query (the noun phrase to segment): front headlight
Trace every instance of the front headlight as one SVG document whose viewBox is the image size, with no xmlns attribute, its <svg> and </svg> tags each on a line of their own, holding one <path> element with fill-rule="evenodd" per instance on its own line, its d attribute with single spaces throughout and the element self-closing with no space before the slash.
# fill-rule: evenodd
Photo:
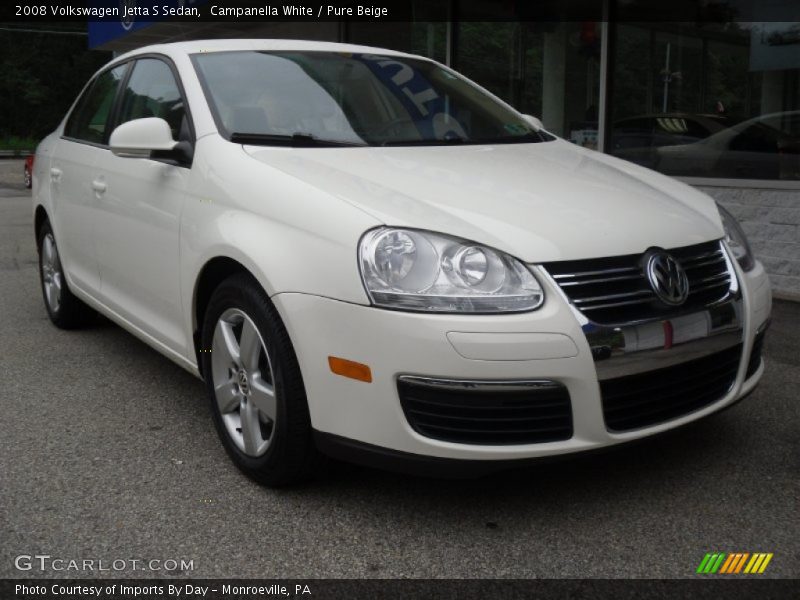
<svg viewBox="0 0 800 600">
<path fill-rule="evenodd" d="M 733 254 L 739 263 L 743 271 L 747 272 L 753 269 L 755 265 L 755 260 L 745 234 L 734 216 L 718 203 L 717 205 L 722 221 L 726 237 L 725 239 Z"/>
<path fill-rule="evenodd" d="M 366 290 L 373 304 L 377 306 L 404 310 L 461 313 L 503 313 L 529 311 L 540 307 L 544 297 L 542 288 L 531 272 L 518 260 L 498 251 L 460 239 L 418 230 L 391 228 L 379 228 L 368 232 L 362 237 L 359 247 L 359 265 Z"/>
</svg>

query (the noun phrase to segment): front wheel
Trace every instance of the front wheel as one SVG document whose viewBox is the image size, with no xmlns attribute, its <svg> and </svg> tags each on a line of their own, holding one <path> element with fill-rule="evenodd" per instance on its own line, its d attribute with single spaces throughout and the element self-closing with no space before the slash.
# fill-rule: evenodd
<svg viewBox="0 0 800 600">
<path fill-rule="evenodd" d="M 201 360 L 213 417 L 218 434 L 227 452 L 237 466 L 252 479 L 269 486 L 286 485 L 308 479 L 313 473 L 320 459 L 312 439 L 310 417 L 300 370 L 291 342 L 276 310 L 263 290 L 251 276 L 243 274 L 233 276 L 222 283 L 212 295 L 203 323 Z"/>
</svg>

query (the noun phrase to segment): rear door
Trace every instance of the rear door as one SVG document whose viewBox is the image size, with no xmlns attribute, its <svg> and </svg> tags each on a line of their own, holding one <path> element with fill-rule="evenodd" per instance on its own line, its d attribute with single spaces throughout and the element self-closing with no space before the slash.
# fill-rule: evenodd
<svg viewBox="0 0 800 600">
<path fill-rule="evenodd" d="M 101 300 L 133 324 L 175 352 L 185 356 L 190 345 L 183 328 L 179 265 L 179 226 L 191 165 L 147 158 L 122 158 L 105 149 L 94 166 L 95 178 L 104 185 L 98 206 L 97 250 L 102 281 Z M 140 118 L 157 117 L 165 119 L 172 130 L 173 140 L 193 143 L 192 129 L 186 102 L 175 71 L 165 57 L 148 56 L 136 60 L 121 92 L 116 125 Z"/>
<path fill-rule="evenodd" d="M 87 87 L 68 118 L 62 137 L 57 141 L 48 171 L 42 174 L 50 178 L 52 205 L 50 217 L 55 233 L 63 266 L 68 276 L 70 284 L 96 297 L 100 287 L 100 279 L 96 248 L 96 210 L 99 199 L 98 191 L 93 188 L 93 174 L 96 163 L 106 150 L 108 131 L 116 96 L 128 65 L 121 65 L 102 72 Z"/>
</svg>

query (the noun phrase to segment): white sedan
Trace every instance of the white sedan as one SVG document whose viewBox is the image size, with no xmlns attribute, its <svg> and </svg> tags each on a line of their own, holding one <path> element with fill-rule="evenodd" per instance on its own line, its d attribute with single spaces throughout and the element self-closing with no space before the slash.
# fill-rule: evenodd
<svg viewBox="0 0 800 600">
<path fill-rule="evenodd" d="M 603 448 L 675 428 L 730 406 L 753 390 L 763 373 L 761 345 L 771 309 L 770 282 L 735 221 L 706 195 L 666 176 L 568 143 L 449 68 L 422 57 L 360 46 L 296 41 L 214 40 L 151 46 L 117 57 L 90 80 L 59 127 L 37 149 L 33 177 L 33 202 L 43 296 L 55 326 L 75 329 L 102 313 L 205 382 L 219 437 L 237 467 L 267 486 L 296 482 L 313 474 L 325 455 L 405 470 L 475 474 L 536 459 Z"/>
<path fill-rule="evenodd" d="M 655 165 L 660 171 L 669 175 L 724 178 L 777 179 L 800 179 L 800 139 L 795 132 L 800 130 L 800 111 L 789 111 L 758 116 L 717 132 L 704 139 L 691 143 L 663 146 L 655 149 Z"/>
</svg>

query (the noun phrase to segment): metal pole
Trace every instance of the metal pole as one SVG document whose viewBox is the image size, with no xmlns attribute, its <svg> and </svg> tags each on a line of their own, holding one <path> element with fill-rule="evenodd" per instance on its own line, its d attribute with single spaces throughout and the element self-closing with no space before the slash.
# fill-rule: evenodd
<svg viewBox="0 0 800 600">
<path fill-rule="evenodd" d="M 606 129 L 608 125 L 608 111 L 610 104 L 608 101 L 608 94 L 610 90 L 609 80 L 611 76 L 609 68 L 609 57 L 611 28 L 609 24 L 610 15 L 609 12 L 609 4 L 610 0 L 604 0 L 602 12 L 601 33 L 600 72 L 598 111 L 598 135 L 597 150 L 601 152 L 605 152 L 606 140 Z"/>
<path fill-rule="evenodd" d="M 666 51 L 666 64 L 664 72 L 664 84 L 663 101 L 662 112 L 665 113 L 667 112 L 668 102 L 669 84 L 671 76 L 670 71 L 670 59 L 671 43 L 668 41 Z"/>
<path fill-rule="evenodd" d="M 445 64 L 449 67 L 453 67 L 454 39 L 453 32 L 454 25 L 453 21 L 455 17 L 455 10 L 454 1 L 448 2 L 447 11 L 446 31 L 445 50 Z"/>
</svg>

